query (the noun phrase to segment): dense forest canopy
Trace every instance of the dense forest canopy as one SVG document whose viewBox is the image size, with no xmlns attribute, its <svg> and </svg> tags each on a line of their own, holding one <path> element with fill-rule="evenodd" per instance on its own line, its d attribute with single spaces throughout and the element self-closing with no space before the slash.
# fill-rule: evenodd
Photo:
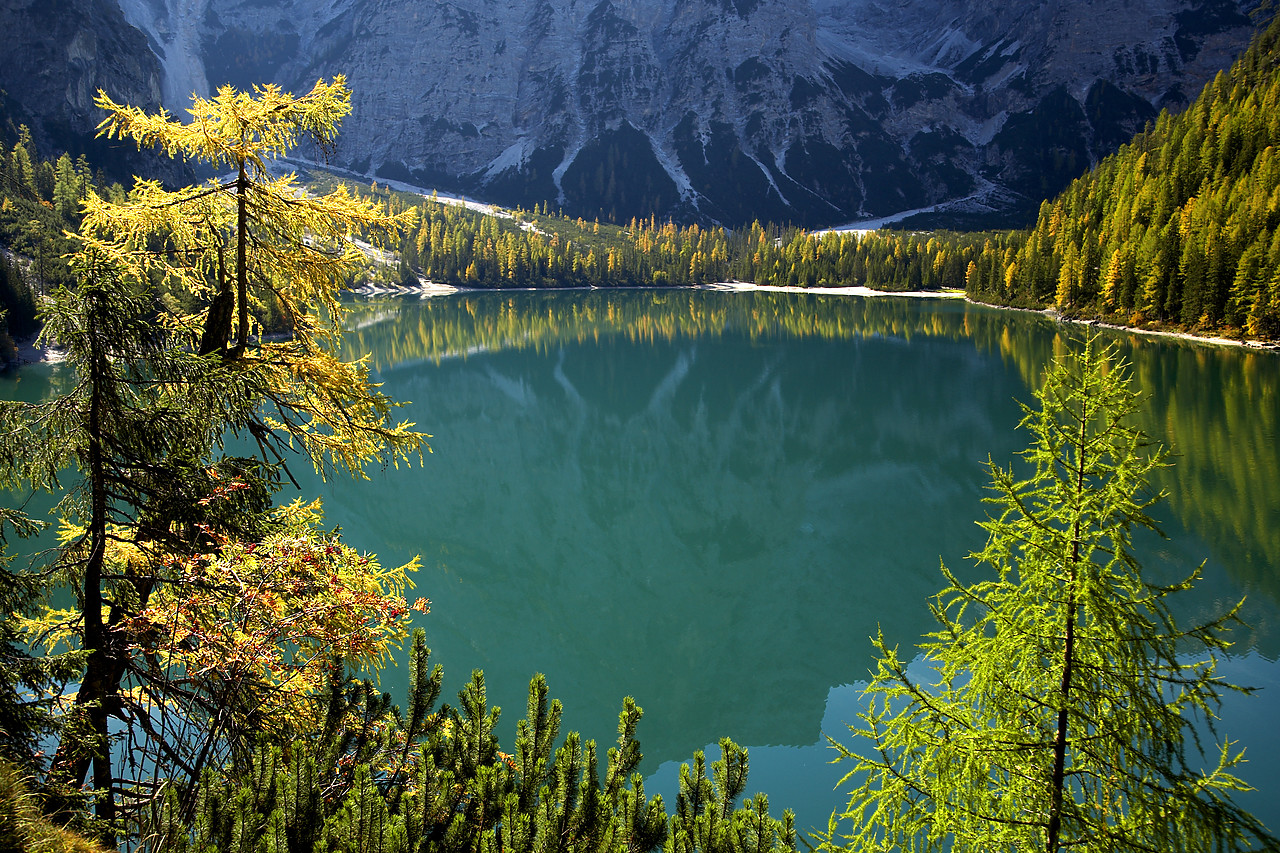
<svg viewBox="0 0 1280 853">
<path fill-rule="evenodd" d="M 1165 111 L 1150 128 L 1074 183 L 1060 196 L 1043 204 L 1032 231 L 985 244 L 966 285 L 971 297 L 1003 304 L 1053 305 L 1066 314 L 1097 317 L 1137 327 L 1151 322 L 1197 332 L 1217 332 L 1275 339 L 1280 333 L 1280 94 L 1280 21 L 1273 21 L 1229 71 L 1220 73 L 1187 111 L 1174 117 Z"/>
</svg>

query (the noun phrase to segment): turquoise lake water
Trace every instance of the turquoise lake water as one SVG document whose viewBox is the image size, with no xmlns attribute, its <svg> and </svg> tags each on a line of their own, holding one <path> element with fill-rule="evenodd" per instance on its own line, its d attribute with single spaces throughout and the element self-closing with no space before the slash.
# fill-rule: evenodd
<svg viewBox="0 0 1280 853">
<path fill-rule="evenodd" d="M 483 668 L 491 702 L 503 708 L 501 739 L 510 745 L 532 673 L 542 671 L 565 708 L 563 727 L 610 745 L 623 697 L 631 694 L 646 713 L 638 730 L 650 792 L 661 791 L 673 807 L 677 764 L 725 736 L 751 748 L 749 792 L 767 792 L 775 814 L 793 807 L 801 829 L 822 825 L 844 796 L 832 789 L 842 773 L 824 736 L 842 737 L 859 710 L 877 626 L 905 650 L 932 628 L 925 601 L 942 586 L 938 560 L 966 575 L 966 553 L 980 546 L 987 457 L 1006 465 L 1029 439 L 1014 429 L 1045 364 L 1084 333 L 1034 314 L 994 310 L 949 300 L 695 291 L 476 293 L 355 303 L 346 354 L 367 354 L 388 395 L 409 402 L 400 414 L 431 434 L 432 454 L 412 469 L 370 471 L 370 481 L 320 483 L 301 460 L 295 467 L 306 496 L 318 494 L 350 544 L 378 553 L 385 564 L 422 555 L 415 594 L 431 598 L 432 611 L 413 616 L 445 671 L 447 698 Z M 1238 681 L 1264 688 L 1255 696 L 1229 698 L 1219 729 L 1248 748 L 1246 778 L 1260 789 L 1240 800 L 1276 829 L 1280 824 L 1280 621 L 1280 355 L 1104 331 L 1120 347 L 1145 395 L 1142 426 L 1178 456 L 1159 484 L 1170 494 L 1156 513 L 1170 539 L 1142 538 L 1139 555 L 1153 577 L 1172 580 L 1205 561 L 1204 579 L 1178 610 L 1187 619 L 1208 617 L 1244 596 L 1246 621 L 1225 671 Z M 405 667 L 385 672 L 382 686 L 399 698 Z"/>
</svg>

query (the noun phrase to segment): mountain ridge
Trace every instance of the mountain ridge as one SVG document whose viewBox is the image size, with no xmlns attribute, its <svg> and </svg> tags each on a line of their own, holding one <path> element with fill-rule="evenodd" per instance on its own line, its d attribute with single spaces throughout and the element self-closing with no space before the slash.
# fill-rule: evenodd
<svg viewBox="0 0 1280 853">
<path fill-rule="evenodd" d="M 1073 183 L 1063 193 L 1043 203 L 1035 227 L 1010 236 L 1007 246 L 986 245 L 967 276 L 967 291 L 972 298 L 999 304 L 1053 306 L 1064 315 L 1097 318 L 1120 325 L 1166 327 L 1197 333 L 1275 340 L 1280 337 L 1280 94 L 1280 21 L 1277 17 L 1230 69 L 1217 75 L 1187 110 L 1176 116 L 1164 112 L 1152 126 Z"/>
<path fill-rule="evenodd" d="M 295 90 L 340 72 L 349 78 L 354 102 L 334 164 L 372 178 L 395 179 L 527 206 L 548 200 L 571 214 L 617 221 L 647 215 L 737 225 L 756 219 L 827 225 L 941 205 L 960 218 L 999 223 L 1030 221 L 1037 206 L 1171 105 L 1179 106 L 1243 49 L 1252 35 L 1255 0 L 1102 0 L 1078 5 L 1059 0 L 995 7 L 973 0 L 536 0 L 442 0 L 426 5 L 411 0 L 119 0 L 118 17 L 148 45 L 137 61 L 160 69 L 151 96 L 179 115 L 189 95 L 226 82 L 241 88 L 269 80 Z M 21 92 L 23 75 L 0 67 L 0 87 Z M 48 0 L 50 6 L 109 5 L 109 0 Z M 22 12 L 10 10 L 4 23 L 22 30 Z"/>
</svg>

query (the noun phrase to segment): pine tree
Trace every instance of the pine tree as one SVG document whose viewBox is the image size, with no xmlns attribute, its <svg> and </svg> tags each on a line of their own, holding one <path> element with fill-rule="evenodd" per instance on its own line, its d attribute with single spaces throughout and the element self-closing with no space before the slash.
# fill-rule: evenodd
<svg viewBox="0 0 1280 853">
<path fill-rule="evenodd" d="M 127 637 L 117 630 L 133 608 L 144 602 L 157 581 L 148 561 L 183 548 L 195 525 L 212 523 L 227 530 L 240 524 L 204 512 L 197 501 L 211 492 L 213 470 L 204 465 L 204 454 L 217 443 L 216 431 L 252 416 L 254 397 L 237 378 L 210 367 L 170 341 L 151 319 L 146 300 L 133 292 L 113 269 L 87 254 L 80 259 L 82 282 L 77 291 L 57 290 L 46 309 L 46 332 L 64 347 L 78 380 L 66 395 L 36 404 L 5 402 L 0 407 L 0 483 L 59 493 L 66 470 L 80 474 L 59 508 L 73 528 L 56 561 L 57 577 L 80 592 L 74 631 L 87 666 L 76 697 L 75 735 L 61 737 L 53 774 L 67 785 L 78 786 L 93 763 L 97 790 L 108 792 L 116 786 L 107 749 L 108 719 L 119 710 L 118 690 L 125 669 Z M 134 527 L 131 547 L 120 551 L 122 526 Z M 99 804 L 106 820 L 115 817 L 110 794 Z M 206 379 L 224 387 L 224 396 L 207 395 Z M 61 619 L 55 615 L 46 625 L 57 638 Z M 237 509 L 253 510 L 254 500 L 233 501 Z M 224 465 L 223 475 L 237 469 Z"/>
<path fill-rule="evenodd" d="M 38 331 L 37 310 L 35 297 L 17 266 L 10 263 L 8 258 L 0 256 L 0 325 L 0 329 L 5 330 L 17 337 L 25 337 Z"/>
<path fill-rule="evenodd" d="M 880 636 L 876 641 L 879 663 L 868 692 L 874 701 L 853 733 L 871 740 L 875 749 L 860 755 L 840 745 L 841 758 L 855 763 L 845 780 L 858 779 L 847 809 L 833 818 L 823 846 L 829 850 L 948 850 L 1225 851 L 1277 846 L 1261 823 L 1235 805 L 1230 797 L 1247 786 L 1232 774 L 1242 758 L 1226 741 L 1203 757 L 1197 723 L 1211 730 L 1222 692 L 1239 689 L 1218 676 L 1215 664 L 1236 611 L 1191 629 L 1177 626 L 1167 600 L 1196 579 L 1162 587 L 1144 578 L 1130 538 L 1134 529 L 1155 528 L 1147 512 L 1159 496 L 1150 494 L 1147 477 L 1165 458 L 1128 420 L 1138 405 L 1121 365 L 1092 339 L 1083 351 L 1053 365 L 1021 424 L 1034 438 L 1024 457 L 1030 471 L 1025 477 L 990 462 L 995 514 L 982 524 L 990 538 L 975 560 L 993 570 L 994 578 L 966 585 L 943 566 L 947 585 L 931 607 L 940 627 L 919 646 L 933 672 L 924 683 L 908 675 L 907 664 Z"/>
<path fill-rule="evenodd" d="M 385 697 L 335 681 L 324 697 L 326 725 L 287 746 L 262 743 L 248 769 L 237 775 L 207 771 L 189 800 L 192 809 L 185 818 L 174 789 L 156 806 L 141 836 L 150 840 L 151 848 L 175 853 L 237 850 L 300 853 L 327 851 L 450 853 L 503 850 L 509 853 L 785 853 L 796 853 L 794 822 L 788 811 L 780 821 L 770 816 L 767 799 L 759 794 L 734 811 L 734 801 L 746 787 L 747 751 L 725 739 L 709 780 L 703 754 L 694 755 L 695 771 L 683 766 L 679 810 L 668 818 L 661 796 L 647 797 L 638 767 L 642 756 L 634 734 L 642 713 L 630 698 L 623 701 L 616 746 L 608 750 L 604 779 L 599 776 L 594 743 L 571 731 L 557 748 L 562 706 L 549 697 L 543 676 L 531 679 L 526 718 L 519 722 L 515 754 L 500 751 L 492 730 L 499 713 L 484 701 L 483 676 L 477 672 L 459 694 L 459 705 L 430 712 L 440 685 L 438 667 L 431 678 L 411 683 L 409 705 L 418 710 L 418 726 L 401 718 Z M 418 732 L 406 762 L 400 750 L 367 747 L 388 731 L 383 747 L 393 745 L 412 728 Z M 410 655 L 411 672 L 425 674 L 428 654 L 419 628 Z"/>
<path fill-rule="evenodd" d="M 1259 252 L 1247 258 L 1254 268 L 1244 267 L 1245 250 L 1274 231 L 1280 221 L 1280 210 L 1273 201 L 1280 177 L 1276 153 L 1280 128 L 1274 118 L 1280 93 L 1280 18 L 1275 15 L 1236 64 L 1207 85 L 1192 107 L 1178 117 L 1163 111 L 1153 126 L 1071 185 L 1056 199 L 1042 204 L 1037 223 L 1029 234 L 1017 235 L 1019 268 L 1029 271 L 1012 293 L 1000 293 L 998 273 L 979 264 L 966 286 L 971 296 L 1014 304 L 1056 304 L 1077 313 L 1128 323 L 1170 323 L 1189 330 L 1274 338 L 1280 322 L 1266 283 L 1277 267 L 1272 258 L 1264 264 Z M 1121 267 L 1114 267 L 1116 240 L 1126 247 Z"/>
</svg>

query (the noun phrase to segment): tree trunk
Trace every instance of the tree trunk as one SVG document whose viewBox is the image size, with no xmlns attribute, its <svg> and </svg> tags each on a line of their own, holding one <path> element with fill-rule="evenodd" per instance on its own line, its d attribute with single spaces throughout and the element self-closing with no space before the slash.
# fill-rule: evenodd
<svg viewBox="0 0 1280 853">
<path fill-rule="evenodd" d="M 207 355 L 224 349 L 230 337 L 232 323 L 234 294 L 226 275 L 223 246 L 218 246 L 218 273 L 219 289 L 210 305 L 199 349 L 199 355 Z"/>
<path fill-rule="evenodd" d="M 1084 494 L 1085 454 L 1089 408 L 1087 398 L 1081 408 L 1079 434 L 1077 448 L 1075 493 L 1076 515 L 1072 531 L 1071 551 L 1067 568 L 1067 584 L 1068 602 L 1063 654 L 1063 667 L 1060 685 L 1060 703 L 1054 747 L 1054 760 L 1051 787 L 1051 801 L 1047 833 L 1046 853 L 1055 853 L 1059 850 L 1065 781 L 1065 759 L 1068 740 L 1068 706 L 1072 684 L 1075 636 L 1075 623 L 1077 619 L 1076 580 L 1081 538 L 1079 508 L 1080 496 Z"/>
<path fill-rule="evenodd" d="M 73 788 L 81 786 L 92 766 L 95 789 L 101 796 L 97 804 L 97 816 L 107 822 L 115 819 L 114 778 L 110 752 L 108 720 L 118 704 L 115 700 L 122 671 L 119 660 L 120 652 L 103 620 L 102 576 L 107 542 L 107 494 L 102 421 L 104 387 L 109 364 L 98 337 L 93 337 L 89 376 L 90 390 L 87 424 L 88 442 L 87 455 L 90 495 L 90 515 L 87 534 L 89 550 L 84 569 L 83 602 L 83 648 L 89 651 L 85 672 L 75 702 L 89 728 L 91 742 L 87 750 L 81 740 L 63 737 L 53 758 L 53 778 Z"/>
<path fill-rule="evenodd" d="M 248 222 L 247 197 L 249 185 L 244 164 L 241 160 L 237 185 L 237 243 L 236 272 L 238 320 L 237 342 L 231 353 L 232 357 L 242 355 L 247 345 L 248 320 L 247 285 L 248 281 L 247 258 Z"/>
</svg>

